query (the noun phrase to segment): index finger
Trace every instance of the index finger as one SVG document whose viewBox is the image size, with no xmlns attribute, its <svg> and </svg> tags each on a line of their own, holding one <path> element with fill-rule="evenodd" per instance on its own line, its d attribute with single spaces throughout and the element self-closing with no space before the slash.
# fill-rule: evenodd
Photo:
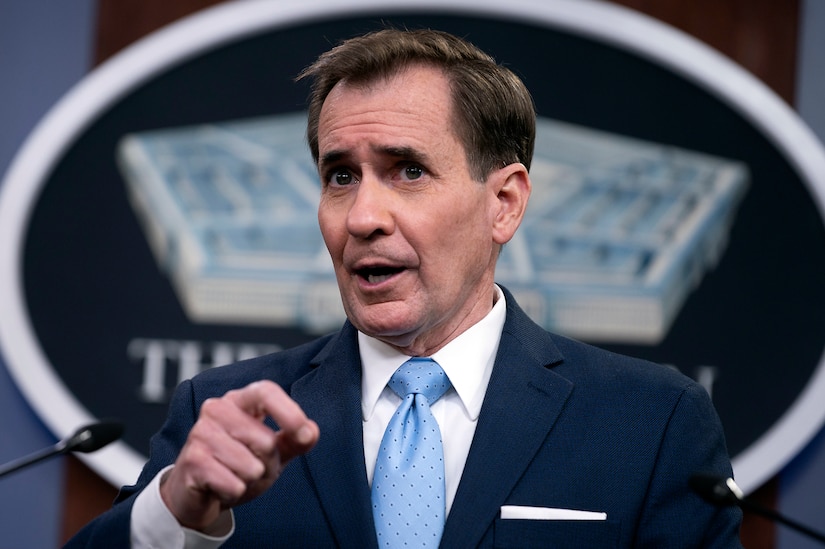
<svg viewBox="0 0 825 549">
<path fill-rule="evenodd" d="M 305 414 L 298 404 L 277 384 L 268 380 L 261 380 L 252 383 L 237 391 L 232 396 L 233 400 L 239 408 L 256 417 L 270 416 L 277 424 L 282 432 L 289 433 L 300 444 L 310 444 L 314 436 L 314 424 Z"/>
</svg>

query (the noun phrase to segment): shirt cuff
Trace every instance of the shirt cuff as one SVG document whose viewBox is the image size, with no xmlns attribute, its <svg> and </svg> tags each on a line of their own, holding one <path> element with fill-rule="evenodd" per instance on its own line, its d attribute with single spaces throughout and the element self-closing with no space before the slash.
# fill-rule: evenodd
<svg viewBox="0 0 825 549">
<path fill-rule="evenodd" d="M 174 466 L 170 465 L 159 472 L 148 485 L 136 498 L 131 514 L 130 540 L 132 549 L 217 549 L 232 536 L 235 528 L 234 517 L 230 512 L 232 523 L 231 531 L 224 536 L 219 537 L 209 536 L 195 530 L 182 527 L 164 503 L 160 494 L 160 482 L 164 474 Z"/>
</svg>

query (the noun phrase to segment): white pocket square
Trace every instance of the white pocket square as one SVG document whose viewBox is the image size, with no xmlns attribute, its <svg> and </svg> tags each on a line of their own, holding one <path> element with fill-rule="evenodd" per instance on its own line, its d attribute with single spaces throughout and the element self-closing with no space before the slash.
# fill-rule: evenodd
<svg viewBox="0 0 825 549">
<path fill-rule="evenodd" d="M 501 507 L 501 519 L 553 520 L 574 520 L 597 521 L 603 521 L 607 519 L 607 514 L 603 512 L 586 511 L 569 509 L 525 506 L 505 505 Z"/>
</svg>

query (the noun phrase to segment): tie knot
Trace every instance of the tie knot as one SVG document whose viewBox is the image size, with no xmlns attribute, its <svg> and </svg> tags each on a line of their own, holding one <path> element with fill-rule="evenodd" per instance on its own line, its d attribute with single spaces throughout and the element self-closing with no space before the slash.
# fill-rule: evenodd
<svg viewBox="0 0 825 549">
<path fill-rule="evenodd" d="M 390 388 L 403 399 L 407 394 L 423 394 L 431 406 L 450 388 L 451 384 L 446 374 L 437 362 L 429 358 L 421 358 L 415 357 L 402 364 L 393 375 L 389 382 Z"/>
</svg>

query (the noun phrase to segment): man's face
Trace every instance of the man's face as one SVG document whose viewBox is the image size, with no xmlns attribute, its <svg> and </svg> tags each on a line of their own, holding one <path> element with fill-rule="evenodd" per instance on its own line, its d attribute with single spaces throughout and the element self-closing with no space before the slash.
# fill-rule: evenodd
<svg viewBox="0 0 825 549">
<path fill-rule="evenodd" d="M 472 179 L 463 147 L 453 129 L 449 84 L 440 70 L 416 65 L 387 80 L 380 80 L 364 87 L 339 83 L 326 99 L 319 117 L 319 170 L 323 184 L 318 215 L 322 235 L 330 252 L 347 316 L 358 329 L 412 355 L 430 355 L 483 317 L 492 308 L 494 271 L 500 238 L 493 225 L 501 209 L 496 176 L 483 183 Z"/>
</svg>

